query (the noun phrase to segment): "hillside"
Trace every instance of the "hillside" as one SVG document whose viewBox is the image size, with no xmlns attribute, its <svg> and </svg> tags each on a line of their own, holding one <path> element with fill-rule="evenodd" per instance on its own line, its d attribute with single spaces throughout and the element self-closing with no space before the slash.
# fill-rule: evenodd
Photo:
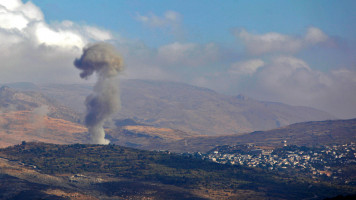
<svg viewBox="0 0 356 200">
<path fill-rule="evenodd" d="M 199 136 L 197 133 L 153 125 L 147 120 L 140 121 L 140 119 L 135 118 L 133 119 L 114 119 L 112 125 L 107 127 L 107 137 L 115 144 L 143 149 L 154 150 L 169 150 L 179 152 L 206 151 L 218 145 L 230 145 L 248 143 L 252 143 L 268 145 L 281 145 L 281 141 L 287 140 L 289 144 L 306 145 L 313 145 L 335 143 L 343 143 L 355 140 L 355 120 L 342 120 L 299 123 L 268 131 L 259 131 L 246 134 L 232 134 L 217 136 Z M 47 97 L 38 92 L 26 91 L 36 88 L 32 85 L 23 91 L 16 90 L 5 86 L 0 88 L 0 146 L 5 147 L 11 145 L 18 144 L 22 141 L 38 141 L 62 144 L 81 143 L 87 143 L 88 139 L 85 126 L 75 122 L 80 121 L 80 115 L 68 107 L 61 104 L 64 103 L 61 98 L 57 97 L 55 99 Z M 276 106 L 281 108 L 279 103 L 263 103 L 277 110 Z M 80 86 L 83 92 L 90 89 L 89 87 Z M 242 101 L 254 101 L 241 97 L 238 98 Z M 66 95 L 65 91 L 72 91 L 66 88 L 60 90 Z M 215 93 L 208 90 L 200 93 Z M 28 84 L 22 83 L 21 88 Z M 188 123 L 195 123 L 193 119 Z M 78 90 L 74 88 L 72 92 Z M 54 88 L 54 92 L 58 91 Z"/>
<path fill-rule="evenodd" d="M 315 109 L 305 107 L 291 106 L 280 103 L 264 102 L 245 97 L 241 95 L 237 96 L 232 96 L 224 95 L 208 89 L 175 82 L 161 81 L 127 80 L 123 80 L 120 85 L 121 91 L 122 110 L 113 118 L 118 119 L 125 119 L 129 118 L 137 120 L 139 122 L 165 128 L 177 129 L 186 132 L 198 134 L 216 135 L 237 134 L 260 130 L 267 130 L 299 122 L 335 119 L 332 115 Z M 56 99 L 63 104 L 70 107 L 78 112 L 84 112 L 85 109 L 83 103 L 86 96 L 91 92 L 91 88 L 86 85 L 55 85 L 40 85 L 41 92 Z"/>
<path fill-rule="evenodd" d="M 112 129 L 108 129 L 106 133 L 107 133 L 106 137 L 114 144 L 142 149 L 153 150 L 160 150 L 160 145 L 165 144 L 186 138 L 194 136 L 195 135 L 178 130 L 171 129 L 167 128 L 159 128 L 151 126 L 137 125 L 130 125 L 128 126 L 123 126 L 118 128 Z"/>
<path fill-rule="evenodd" d="M 0 113 L 0 148 L 9 146 L 21 143 L 23 141 L 35 141 L 59 144 L 88 143 L 88 137 L 87 128 L 80 124 L 62 119 L 50 117 L 43 113 L 39 113 L 34 109 L 32 110 L 8 111 Z M 120 145 L 143 148 L 157 144 L 166 143 L 182 139 L 186 137 L 190 137 L 193 135 L 180 131 L 167 128 L 157 128 L 152 126 L 148 126 L 143 124 L 127 125 L 125 124 L 133 124 L 132 120 L 115 121 L 120 125 L 120 128 L 113 129 L 106 129 L 107 137 L 113 142 Z"/>
<path fill-rule="evenodd" d="M 286 140 L 288 144 L 304 145 L 308 146 L 334 144 L 344 144 L 351 141 L 356 142 L 356 118 L 349 120 L 339 120 L 312 122 L 306 122 L 294 124 L 284 127 L 267 131 L 261 131 L 240 135 L 210 136 L 197 136 L 193 134 L 177 130 L 166 128 L 161 128 L 140 124 L 125 125 L 124 123 L 131 124 L 130 120 L 117 121 L 120 127 L 112 129 L 106 129 L 107 137 L 113 144 L 150 150 L 168 150 L 176 152 L 205 152 L 217 146 L 253 143 L 257 145 L 278 146 L 284 145 L 280 142 Z M 61 144 L 84 143 L 88 142 L 87 130 L 83 125 L 60 119 L 53 118 L 46 116 L 38 116 L 32 111 L 12 111 L 14 112 L 0 113 L 0 147 L 6 147 L 12 145 L 21 143 L 21 141 L 37 141 Z"/>
<path fill-rule="evenodd" d="M 24 88 L 24 92 L 6 86 L 0 87 L 0 147 L 5 147 L 21 143 L 23 141 L 36 141 L 60 144 L 87 143 L 88 141 L 87 129 L 81 124 L 76 122 L 80 121 L 80 115 L 71 109 L 58 103 L 58 99 L 54 100 L 41 94 L 42 93 L 31 91 L 37 87 L 27 83 L 20 83 L 13 86 Z M 177 130 L 166 128 L 160 128 L 146 125 L 131 119 L 126 119 L 122 120 L 115 120 L 114 132 L 112 129 L 107 129 L 109 139 L 113 142 L 123 145 L 136 147 L 143 146 L 148 146 L 155 143 L 166 143 L 192 136 L 192 134 Z"/>
<path fill-rule="evenodd" d="M 341 194 L 350 194 L 356 191 L 354 187 L 334 186 L 323 183 L 315 183 L 307 179 L 292 178 L 256 169 L 219 164 L 165 152 L 151 152 L 110 145 L 59 145 L 39 143 L 27 143 L 0 150 L 0 175 L 3 179 L 0 185 L 1 197 L 17 199 L 33 197 L 51 199 L 62 199 L 66 198 L 73 199 L 303 199 L 316 197 L 320 199 L 331 197 Z"/>
<path fill-rule="evenodd" d="M 125 118 L 114 119 L 112 124 L 107 126 L 107 137 L 115 144 L 149 150 L 169 150 L 179 152 L 206 151 L 218 145 L 230 145 L 248 143 L 255 143 L 269 145 L 280 145 L 282 140 L 287 140 L 289 144 L 310 145 L 346 142 L 355 138 L 355 120 L 341 120 L 301 123 L 267 131 L 260 131 L 247 134 L 229 134 L 217 136 L 200 136 L 195 132 L 185 131 L 164 127 L 153 120 L 141 120 L 135 117 L 131 119 Z M 31 90 L 38 88 L 28 83 L 14 84 L 23 91 L 16 90 L 5 86 L 0 89 L 0 130 L 1 138 L 0 143 L 3 147 L 19 143 L 23 141 L 39 141 L 63 144 L 74 143 L 87 143 L 86 128 L 75 122 L 80 121 L 80 114 L 67 106 L 62 106 L 72 100 L 85 96 L 85 92 L 90 92 L 90 87 L 81 85 L 63 86 L 50 86 L 55 89 L 40 89 L 47 94 L 51 93 L 52 98 Z M 237 98 L 220 95 L 210 90 L 174 83 L 170 83 L 165 86 L 173 91 L 190 92 L 192 97 L 186 101 L 188 106 L 195 102 L 198 113 L 202 109 L 215 109 L 213 103 L 209 106 L 200 106 L 198 99 L 203 96 L 209 99 L 208 93 L 215 98 L 222 96 L 232 102 L 240 102 L 239 109 L 243 103 L 250 104 L 262 105 L 281 111 L 284 107 L 291 108 L 290 106 L 277 103 L 263 103 L 240 96 Z M 139 106 L 134 101 L 141 101 L 142 109 L 154 102 L 156 97 L 146 101 L 142 91 L 135 93 L 136 97 L 132 101 L 131 107 Z M 172 106 L 167 106 L 168 100 L 174 97 L 166 97 L 161 99 L 162 107 L 166 107 L 170 114 L 175 115 L 180 112 L 174 110 L 178 100 L 172 100 Z M 145 84 L 147 82 L 134 80 L 131 87 L 137 86 L 138 89 L 150 91 L 163 86 L 159 83 L 157 87 L 151 82 L 151 90 L 146 86 L 139 87 L 134 83 Z M 204 115 L 189 119 L 186 123 L 204 123 Z M 215 125 L 211 122 L 205 129 L 212 127 L 221 128 L 222 124 Z M 154 108 L 160 110 L 159 106 L 153 106 L 146 113 L 155 113 Z M 135 94 L 126 95 L 123 90 L 122 99 Z M 162 91 L 157 97 L 169 92 Z M 172 96 L 179 98 L 177 94 L 169 93 Z M 227 119 L 229 116 L 221 116 L 221 119 Z M 160 116 L 164 116 L 166 111 L 161 112 Z M 302 107 L 299 112 L 304 112 Z M 180 89 L 174 89 L 174 85 Z M 183 112 L 185 107 L 181 105 Z M 206 116 L 213 118 L 218 116 Z M 182 115 L 183 121 L 186 116 Z M 76 95 L 75 91 L 80 91 Z M 230 110 L 235 109 L 230 106 Z M 228 105 L 223 103 L 220 105 Z"/>
<path fill-rule="evenodd" d="M 0 89 L 0 112 L 16 111 L 23 110 L 35 110 L 42 115 L 47 115 L 54 118 L 58 118 L 66 120 L 73 122 L 81 122 L 81 117 L 79 114 L 68 107 L 64 106 L 57 101 L 53 98 L 48 97 L 39 92 L 31 91 L 22 91 L 11 88 L 7 86 L 2 86 Z M 20 85 L 26 88 L 26 82 Z M 33 88 L 32 86 L 28 88 Z"/>
<path fill-rule="evenodd" d="M 0 147 L 5 147 L 21 143 L 21 141 L 37 141 L 60 144 L 64 144 L 79 143 L 86 142 L 86 137 L 85 133 L 87 129 L 81 125 L 68 121 L 61 119 L 54 118 L 42 115 L 38 115 L 36 112 L 30 111 L 10 111 L 12 112 L 0 113 Z"/>
<path fill-rule="evenodd" d="M 314 146 L 332 144 L 345 144 L 351 142 L 356 142 L 356 119 L 351 119 L 349 120 L 333 120 L 298 123 L 276 129 L 274 129 L 267 131 L 258 131 L 247 134 L 241 135 L 213 136 L 204 136 L 187 138 L 167 144 L 162 145 L 161 148 L 179 152 L 192 151 L 190 152 L 199 151 L 204 152 L 221 145 L 231 145 L 253 143 L 257 145 L 277 146 L 281 146 L 283 141 L 286 140 L 288 144 L 293 144 L 303 146 Z"/>
</svg>

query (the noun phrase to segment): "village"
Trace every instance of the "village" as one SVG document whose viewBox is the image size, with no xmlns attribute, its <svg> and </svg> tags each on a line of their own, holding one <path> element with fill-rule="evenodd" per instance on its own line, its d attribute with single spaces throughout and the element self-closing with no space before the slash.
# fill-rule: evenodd
<svg viewBox="0 0 356 200">
<path fill-rule="evenodd" d="M 256 167 L 268 170 L 297 175 L 303 174 L 309 178 L 332 181 L 341 184 L 347 184 L 352 185 L 356 184 L 354 171 L 356 164 L 356 147 L 355 143 L 314 147 L 310 147 L 291 145 L 287 145 L 287 141 L 283 141 L 283 147 L 273 148 L 270 147 L 256 146 L 252 144 L 231 146 L 223 146 L 217 147 L 205 154 L 199 153 L 194 153 L 194 156 L 203 159 L 223 164 L 240 165 L 251 167 Z"/>
</svg>

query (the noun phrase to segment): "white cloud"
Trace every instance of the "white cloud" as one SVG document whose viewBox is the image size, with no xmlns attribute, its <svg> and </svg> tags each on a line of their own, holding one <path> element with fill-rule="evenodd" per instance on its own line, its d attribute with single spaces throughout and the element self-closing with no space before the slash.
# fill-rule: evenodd
<svg viewBox="0 0 356 200">
<path fill-rule="evenodd" d="M 44 20 L 43 14 L 39 8 L 32 3 L 30 1 L 24 4 L 20 0 L 8 1 L 1 0 L 0 3 L 0 30 L 13 40 L 16 36 L 16 42 L 30 40 L 35 43 L 32 45 L 40 45 L 55 46 L 65 48 L 76 48 L 81 49 L 86 44 L 91 41 L 103 41 L 112 39 L 113 37 L 109 31 L 102 30 L 95 27 L 87 26 L 79 26 L 70 21 L 65 21 L 60 24 L 49 25 Z M 4 34 L 3 33 L 1 40 L 7 42 Z"/>
<path fill-rule="evenodd" d="M 158 48 L 158 56 L 169 63 L 173 63 L 183 60 L 181 59 L 185 59 L 189 56 L 192 55 L 197 47 L 197 45 L 192 43 L 188 43 L 184 44 L 176 42 L 174 43 L 162 46 Z"/>
<path fill-rule="evenodd" d="M 277 92 L 290 93 L 288 97 L 297 96 L 292 98 L 296 99 L 300 99 L 300 95 L 308 93 L 317 92 L 318 88 L 320 88 L 322 83 L 319 79 L 319 74 L 312 70 L 310 68 L 303 60 L 298 59 L 294 57 L 278 57 L 273 59 L 259 75 L 259 79 L 263 87 L 274 93 Z"/>
<path fill-rule="evenodd" d="M 86 42 L 84 38 L 79 34 L 72 30 L 54 30 L 51 28 L 46 24 L 42 23 L 38 23 L 35 27 L 35 35 L 39 44 L 44 44 L 50 46 L 69 47 L 67 48 L 76 47 L 80 48 L 84 47 Z"/>
<path fill-rule="evenodd" d="M 12 1 L 6 0 L 0 0 L 0 5 L 10 10 L 13 10 L 21 6 L 22 6 L 22 4 L 21 0 L 10 0 Z"/>
<path fill-rule="evenodd" d="M 145 16 L 137 13 L 136 19 L 144 24 L 152 27 L 156 27 L 177 26 L 180 24 L 181 20 L 181 16 L 178 12 L 172 11 L 166 11 L 162 17 L 160 17 L 152 13 L 149 14 Z"/>
<path fill-rule="evenodd" d="M 158 51 L 157 58 L 162 64 L 171 65 L 177 65 L 177 64 L 189 66 L 198 66 L 212 62 L 219 57 L 219 52 L 218 48 L 214 43 L 210 43 L 205 45 L 200 45 L 193 43 L 183 43 L 176 42 L 159 47 L 157 51 Z"/>
<path fill-rule="evenodd" d="M 188 82 L 226 92 L 238 92 L 237 87 L 242 92 L 261 99 L 267 99 L 291 104 L 312 106 L 325 110 L 342 117 L 355 117 L 356 109 L 355 103 L 356 99 L 356 72 L 349 69 L 342 69 L 327 71 L 315 70 L 304 61 L 291 55 L 312 45 L 318 45 L 329 40 L 328 36 L 319 29 L 314 27 L 309 28 L 303 36 L 292 36 L 279 33 L 253 34 L 245 30 L 235 32 L 237 37 L 242 41 L 248 52 L 256 57 L 252 58 L 236 52 L 238 48 L 233 49 L 223 48 L 215 43 L 205 44 L 174 42 L 155 48 L 148 47 L 142 42 L 126 40 L 122 41 L 112 35 L 110 31 L 95 27 L 77 24 L 70 21 L 66 21 L 50 24 L 46 23 L 43 14 L 39 8 L 29 1 L 25 4 L 18 0 L 0 0 L 0 72 L 0 83 L 20 81 L 73 82 L 81 82 L 78 71 L 73 65 L 73 60 L 81 54 L 81 48 L 90 42 L 108 40 L 118 43 L 117 48 L 124 56 L 127 67 L 123 74 L 128 78 L 161 79 Z M 169 30 L 173 32 L 179 31 L 183 17 L 179 13 L 172 11 L 167 11 L 162 17 L 151 13 L 145 16 L 138 14 L 136 19 L 149 27 Z"/>
<path fill-rule="evenodd" d="M 3 64 L 0 67 L 1 72 L 0 77 L 1 82 L 28 81 L 50 81 L 59 82 L 80 80 L 77 72 L 72 63 L 75 57 L 79 56 L 83 47 L 89 42 L 110 40 L 114 38 L 109 31 L 90 26 L 84 26 L 78 25 L 70 21 L 65 21 L 55 24 L 47 24 L 40 9 L 30 1 L 23 3 L 19 0 L 0 0 L 0 52 L 1 50 L 0 60 Z"/>
<path fill-rule="evenodd" d="M 232 64 L 229 70 L 229 73 L 242 75 L 245 74 L 251 75 L 255 73 L 258 69 L 264 66 L 264 62 L 260 59 L 252 59 L 254 60 L 250 60 L 241 62 L 236 62 Z"/>
<path fill-rule="evenodd" d="M 138 12 L 135 18 L 136 20 L 149 27 L 154 28 L 159 28 L 161 32 L 161 30 L 163 30 L 167 31 L 179 39 L 184 37 L 184 32 L 181 25 L 182 19 L 182 17 L 180 13 L 173 11 L 170 10 L 165 12 L 163 16 L 158 16 L 153 13 L 149 13 L 148 15 L 140 15 Z"/>
<path fill-rule="evenodd" d="M 202 45 L 194 43 L 182 43 L 176 42 L 155 48 L 151 48 L 140 42 L 131 42 L 127 43 L 121 43 L 117 45 L 118 49 L 123 55 L 125 59 L 125 64 L 128 66 L 123 73 L 125 77 L 132 78 L 163 80 L 184 81 L 188 81 L 195 76 L 198 75 L 213 63 L 220 59 L 219 48 L 216 44 L 211 43 Z"/>
<path fill-rule="evenodd" d="M 261 70 L 256 73 L 257 80 L 253 87 L 246 89 L 247 93 L 258 98 L 287 103 L 287 104 L 309 106 L 330 112 L 330 113 L 340 117 L 348 118 L 355 117 L 356 109 L 354 105 L 356 101 L 356 93 L 354 88 L 356 88 L 356 72 L 345 69 L 335 70 L 328 72 L 323 72 L 313 69 L 303 60 L 289 56 L 277 56 L 279 57 L 272 58 Z"/>
<path fill-rule="evenodd" d="M 313 44 L 314 44 L 326 41 L 328 38 L 328 36 L 319 29 L 314 27 L 310 27 L 307 32 L 305 36 L 305 42 L 309 42 Z"/>
<path fill-rule="evenodd" d="M 81 54 L 81 49 L 90 42 L 108 40 L 117 43 L 118 50 L 124 54 L 126 66 L 130 65 L 123 74 L 130 78 L 159 79 L 182 80 L 184 67 L 188 70 L 191 66 L 200 67 L 206 67 L 204 65 L 215 61 L 219 56 L 219 49 L 214 43 L 202 45 L 193 43 L 182 43 L 176 42 L 155 48 L 149 48 L 142 43 L 135 41 L 121 41 L 109 31 L 95 27 L 77 24 L 67 20 L 50 24 L 46 23 L 43 14 L 40 9 L 30 2 L 24 3 L 20 1 L 0 1 L 0 34 L 0 59 L 3 63 L 0 67 L 1 72 L 0 77 L 1 82 L 27 81 L 31 81 L 35 82 L 40 81 L 58 82 L 71 81 L 81 82 L 78 71 L 73 67 L 72 61 Z M 148 25 L 153 27 L 166 28 L 173 31 L 178 30 L 181 22 L 181 15 L 173 11 L 166 11 L 163 16 L 157 16 L 153 14 L 146 16 L 138 16 L 139 20 Z M 172 73 L 172 70 L 178 72 L 180 73 Z"/>
<path fill-rule="evenodd" d="M 339 117 L 346 118 L 350 118 L 355 117 L 356 109 L 355 105 L 356 99 L 356 71 L 349 69 L 341 69 L 336 66 L 332 69 L 326 69 L 322 70 L 324 66 L 316 66 L 319 70 L 312 67 L 305 61 L 292 55 L 314 45 L 318 45 L 332 41 L 323 31 L 315 27 L 309 27 L 304 35 L 300 36 L 292 36 L 273 32 L 264 34 L 254 34 L 242 29 L 235 32 L 236 37 L 242 41 L 248 54 L 258 57 L 251 60 L 233 63 L 227 72 L 234 75 L 229 81 L 233 85 L 245 85 L 240 91 L 256 98 L 296 105 L 308 106 L 327 111 Z M 258 55 L 262 57 L 265 63 L 259 61 Z M 249 73 L 250 77 L 242 76 Z M 239 86 L 233 86 L 229 88 L 236 88 Z"/>
<path fill-rule="evenodd" d="M 6 29 L 15 29 L 22 30 L 27 27 L 28 24 L 32 21 L 38 21 L 43 20 L 43 15 L 39 8 L 36 7 L 33 3 L 29 2 L 25 4 L 23 4 L 20 0 L 16 0 L 10 1 L 3 0 L 1 1 L 0 2 L 0 27 Z"/>
<path fill-rule="evenodd" d="M 109 40 L 113 39 L 113 38 L 112 34 L 108 31 L 102 30 L 95 27 L 85 26 L 84 29 L 90 38 L 94 39 L 95 40 L 102 41 Z"/>
<path fill-rule="evenodd" d="M 286 53 L 294 53 L 310 45 L 320 43 L 325 41 L 329 38 L 319 29 L 314 27 L 310 27 L 304 37 L 300 38 L 273 32 L 268 33 L 260 35 L 250 33 L 243 29 L 238 31 L 235 31 L 235 35 L 237 38 L 242 40 L 248 52 L 255 55 L 259 55 L 273 52 Z"/>
<path fill-rule="evenodd" d="M 0 27 L 6 29 L 17 29 L 21 30 L 25 28 L 29 22 L 29 20 L 24 16 L 20 14 L 12 13 L 7 13 L 5 9 L 6 8 L 0 8 Z"/>
</svg>

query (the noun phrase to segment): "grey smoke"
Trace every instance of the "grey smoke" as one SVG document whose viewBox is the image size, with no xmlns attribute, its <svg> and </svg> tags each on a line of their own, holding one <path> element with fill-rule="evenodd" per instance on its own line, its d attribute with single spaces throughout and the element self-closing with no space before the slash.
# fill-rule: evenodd
<svg viewBox="0 0 356 200">
<path fill-rule="evenodd" d="M 49 111 L 50 111 L 48 106 L 46 105 L 42 105 L 32 110 L 33 116 L 35 118 L 42 118 L 48 115 Z"/>
<path fill-rule="evenodd" d="M 31 121 L 36 128 L 36 131 L 39 136 L 45 135 L 47 127 L 45 123 L 45 117 L 47 117 L 50 111 L 49 107 L 46 105 L 42 105 L 32 110 L 32 116 Z"/>
<path fill-rule="evenodd" d="M 120 104 L 119 91 L 117 77 L 118 73 L 123 70 L 123 60 L 119 54 L 112 45 L 104 43 L 98 43 L 89 46 L 83 49 L 83 53 L 80 58 L 74 61 L 74 65 L 81 70 L 80 77 L 86 79 L 95 72 L 97 75 L 97 81 L 93 89 L 93 93 L 87 97 L 85 102 L 87 110 L 87 113 L 85 119 L 85 125 L 87 126 L 91 139 L 91 143 L 96 144 L 107 144 L 111 141 L 105 139 L 104 122 L 108 120 L 112 114 L 116 113 L 120 108 Z"/>
</svg>

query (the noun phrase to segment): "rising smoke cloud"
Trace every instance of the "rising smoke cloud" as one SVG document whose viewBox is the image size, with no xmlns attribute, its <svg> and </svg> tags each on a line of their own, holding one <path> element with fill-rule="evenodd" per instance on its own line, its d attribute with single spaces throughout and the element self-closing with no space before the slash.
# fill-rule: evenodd
<svg viewBox="0 0 356 200">
<path fill-rule="evenodd" d="M 85 101 L 87 112 L 85 119 L 85 124 L 87 127 L 90 135 L 91 143 L 96 144 L 107 144 L 111 141 L 105 139 L 105 132 L 103 126 L 105 121 L 110 118 L 110 116 L 120 109 L 120 104 L 119 91 L 117 77 L 118 73 L 123 70 L 123 60 L 119 54 L 112 45 L 105 43 L 97 43 L 84 48 L 82 56 L 74 61 L 74 65 L 81 70 L 80 77 L 86 79 L 95 72 L 97 75 L 97 81 L 93 89 L 93 93 L 88 96 Z"/>
<path fill-rule="evenodd" d="M 47 127 L 45 121 L 45 117 L 47 117 L 50 111 L 49 107 L 46 105 L 42 105 L 32 110 L 32 114 L 31 119 L 32 124 L 36 129 L 36 131 L 39 136 L 43 136 L 45 135 L 47 131 L 46 132 Z"/>
</svg>

